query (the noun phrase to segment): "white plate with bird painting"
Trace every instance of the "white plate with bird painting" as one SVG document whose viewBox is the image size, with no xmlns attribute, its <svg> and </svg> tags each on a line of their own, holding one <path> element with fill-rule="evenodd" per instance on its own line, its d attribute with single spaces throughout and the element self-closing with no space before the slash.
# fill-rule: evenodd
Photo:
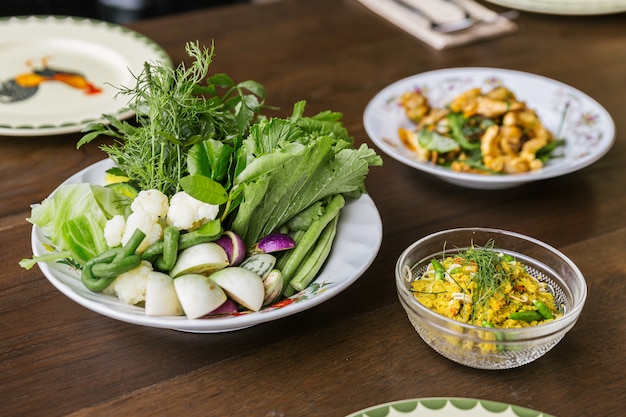
<svg viewBox="0 0 626 417">
<path fill-rule="evenodd" d="M 125 100 L 116 96 L 119 86 L 135 85 L 135 76 L 143 70 L 145 62 L 164 62 L 171 65 L 171 60 L 165 51 L 150 39 L 129 29 L 111 23 L 83 18 L 60 16 L 26 16 L 0 18 L 0 136 L 35 136 L 54 135 L 79 131 L 89 123 L 101 121 L 104 114 L 125 118 L 132 116 Z"/>
</svg>

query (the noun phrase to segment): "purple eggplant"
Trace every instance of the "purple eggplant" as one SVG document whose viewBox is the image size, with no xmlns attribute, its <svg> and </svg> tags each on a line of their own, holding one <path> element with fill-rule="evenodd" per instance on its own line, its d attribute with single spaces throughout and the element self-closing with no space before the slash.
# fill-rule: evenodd
<svg viewBox="0 0 626 417">
<path fill-rule="evenodd" d="M 229 298 L 225 301 L 225 302 L 216 309 L 210 312 L 208 315 L 212 315 L 231 314 L 235 313 L 238 311 L 238 307 L 236 302 Z"/>
<path fill-rule="evenodd" d="M 223 248 L 226 253 L 229 260 L 231 266 L 235 266 L 239 264 L 244 258 L 246 254 L 246 247 L 244 241 L 238 235 L 231 231 L 225 231 L 219 239 L 214 242 L 219 245 Z"/>
<path fill-rule="evenodd" d="M 259 240 L 259 242 L 251 248 L 250 253 L 254 254 L 263 253 L 270 253 L 282 251 L 294 248 L 296 244 L 292 237 L 286 234 L 280 233 L 272 233 Z"/>
</svg>

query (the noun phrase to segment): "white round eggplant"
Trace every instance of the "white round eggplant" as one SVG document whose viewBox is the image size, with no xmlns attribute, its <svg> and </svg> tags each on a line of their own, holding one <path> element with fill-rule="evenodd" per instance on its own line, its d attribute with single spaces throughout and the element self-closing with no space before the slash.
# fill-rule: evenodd
<svg viewBox="0 0 626 417">
<path fill-rule="evenodd" d="M 157 271 L 151 271 L 147 276 L 145 303 L 145 314 L 149 316 L 178 316 L 183 315 L 183 310 L 179 300 L 173 283 L 173 279 L 168 275 Z"/>
<path fill-rule="evenodd" d="M 215 272 L 208 277 L 219 286 L 235 301 L 251 311 L 256 311 L 260 310 L 263 304 L 265 293 L 263 281 L 259 275 L 247 269 L 240 267 L 228 267 Z"/>
<path fill-rule="evenodd" d="M 169 274 L 175 278 L 182 275 L 189 274 L 195 274 L 208 275 L 229 265 L 228 257 L 224 249 L 214 242 L 207 242 L 198 244 L 185 249 L 179 253 L 176 263 Z"/>
<path fill-rule="evenodd" d="M 227 296 L 223 289 L 206 276 L 198 274 L 188 274 L 179 276 L 173 280 L 176 293 L 186 316 L 190 319 L 195 319 L 203 316 L 213 311 L 219 307 L 227 300 Z"/>
</svg>

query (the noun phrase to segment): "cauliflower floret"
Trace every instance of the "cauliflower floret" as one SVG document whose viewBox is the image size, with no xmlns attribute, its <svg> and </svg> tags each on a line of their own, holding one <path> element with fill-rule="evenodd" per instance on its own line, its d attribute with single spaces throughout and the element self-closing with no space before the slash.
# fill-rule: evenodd
<svg viewBox="0 0 626 417">
<path fill-rule="evenodd" d="M 192 197 L 184 191 L 180 191 L 171 197 L 169 209 L 167 215 L 167 220 L 169 224 L 175 227 L 179 230 L 193 230 L 210 221 L 215 219 L 219 211 L 219 206 L 202 202 Z"/>
<path fill-rule="evenodd" d="M 141 211 L 156 217 L 165 218 L 168 212 L 169 205 L 167 196 L 160 191 L 155 189 L 153 189 L 140 191 L 131 204 L 131 208 L 133 212 L 137 212 Z"/>
<path fill-rule="evenodd" d="M 105 239 L 109 247 L 114 247 L 126 244 L 136 229 L 141 230 L 147 235 L 137 250 L 141 252 L 146 249 L 149 245 L 159 240 L 163 234 L 163 229 L 158 219 L 166 217 L 169 207 L 168 199 L 166 195 L 155 189 L 141 191 L 133 201 L 131 205 L 132 214 L 126 219 L 121 215 L 117 215 L 107 221 L 104 231 Z"/>
<path fill-rule="evenodd" d="M 123 236 L 126 223 L 123 215 L 115 215 L 114 217 L 107 221 L 104 230 L 104 236 L 108 246 L 111 247 L 115 247 L 120 245 L 122 241 Z"/>
<path fill-rule="evenodd" d="M 163 229 L 159 221 L 158 217 L 142 211 L 139 211 L 131 213 L 126 220 L 126 224 L 121 242 L 123 246 L 128 242 L 136 229 L 140 229 L 146 236 L 137 249 L 138 252 L 143 252 L 148 246 L 157 241 L 160 240 L 163 235 Z"/>
<path fill-rule="evenodd" d="M 153 271 L 151 264 L 146 261 L 142 261 L 142 263 L 136 268 L 119 275 L 103 292 L 109 294 L 115 295 L 120 300 L 126 303 L 133 305 L 137 304 L 145 300 L 147 282 L 149 274 Z"/>
</svg>

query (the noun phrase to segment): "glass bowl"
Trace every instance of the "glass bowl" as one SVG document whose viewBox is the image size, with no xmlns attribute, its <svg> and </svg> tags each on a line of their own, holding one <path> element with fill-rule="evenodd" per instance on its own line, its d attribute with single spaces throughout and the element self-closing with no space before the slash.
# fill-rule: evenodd
<svg viewBox="0 0 626 417">
<path fill-rule="evenodd" d="M 583 275 L 574 263 L 558 250 L 538 240 L 510 231 L 485 228 L 457 228 L 438 232 L 422 238 L 411 245 L 400 255 L 395 268 L 396 283 L 399 299 L 417 333 L 427 344 L 444 357 L 469 367 L 481 369 L 509 369 L 530 363 L 550 351 L 575 324 L 582 311 L 587 295 L 587 287 Z M 463 251 L 473 246 L 484 247 L 492 240 L 494 250 L 513 256 L 525 266 L 530 275 L 547 284 L 553 294 L 562 316 L 552 321 L 534 326 L 514 329 L 488 328 L 461 322 L 441 315 L 421 304 L 411 292 L 411 281 L 420 277 L 433 257 L 440 258 L 444 255 L 448 255 Z"/>
</svg>

